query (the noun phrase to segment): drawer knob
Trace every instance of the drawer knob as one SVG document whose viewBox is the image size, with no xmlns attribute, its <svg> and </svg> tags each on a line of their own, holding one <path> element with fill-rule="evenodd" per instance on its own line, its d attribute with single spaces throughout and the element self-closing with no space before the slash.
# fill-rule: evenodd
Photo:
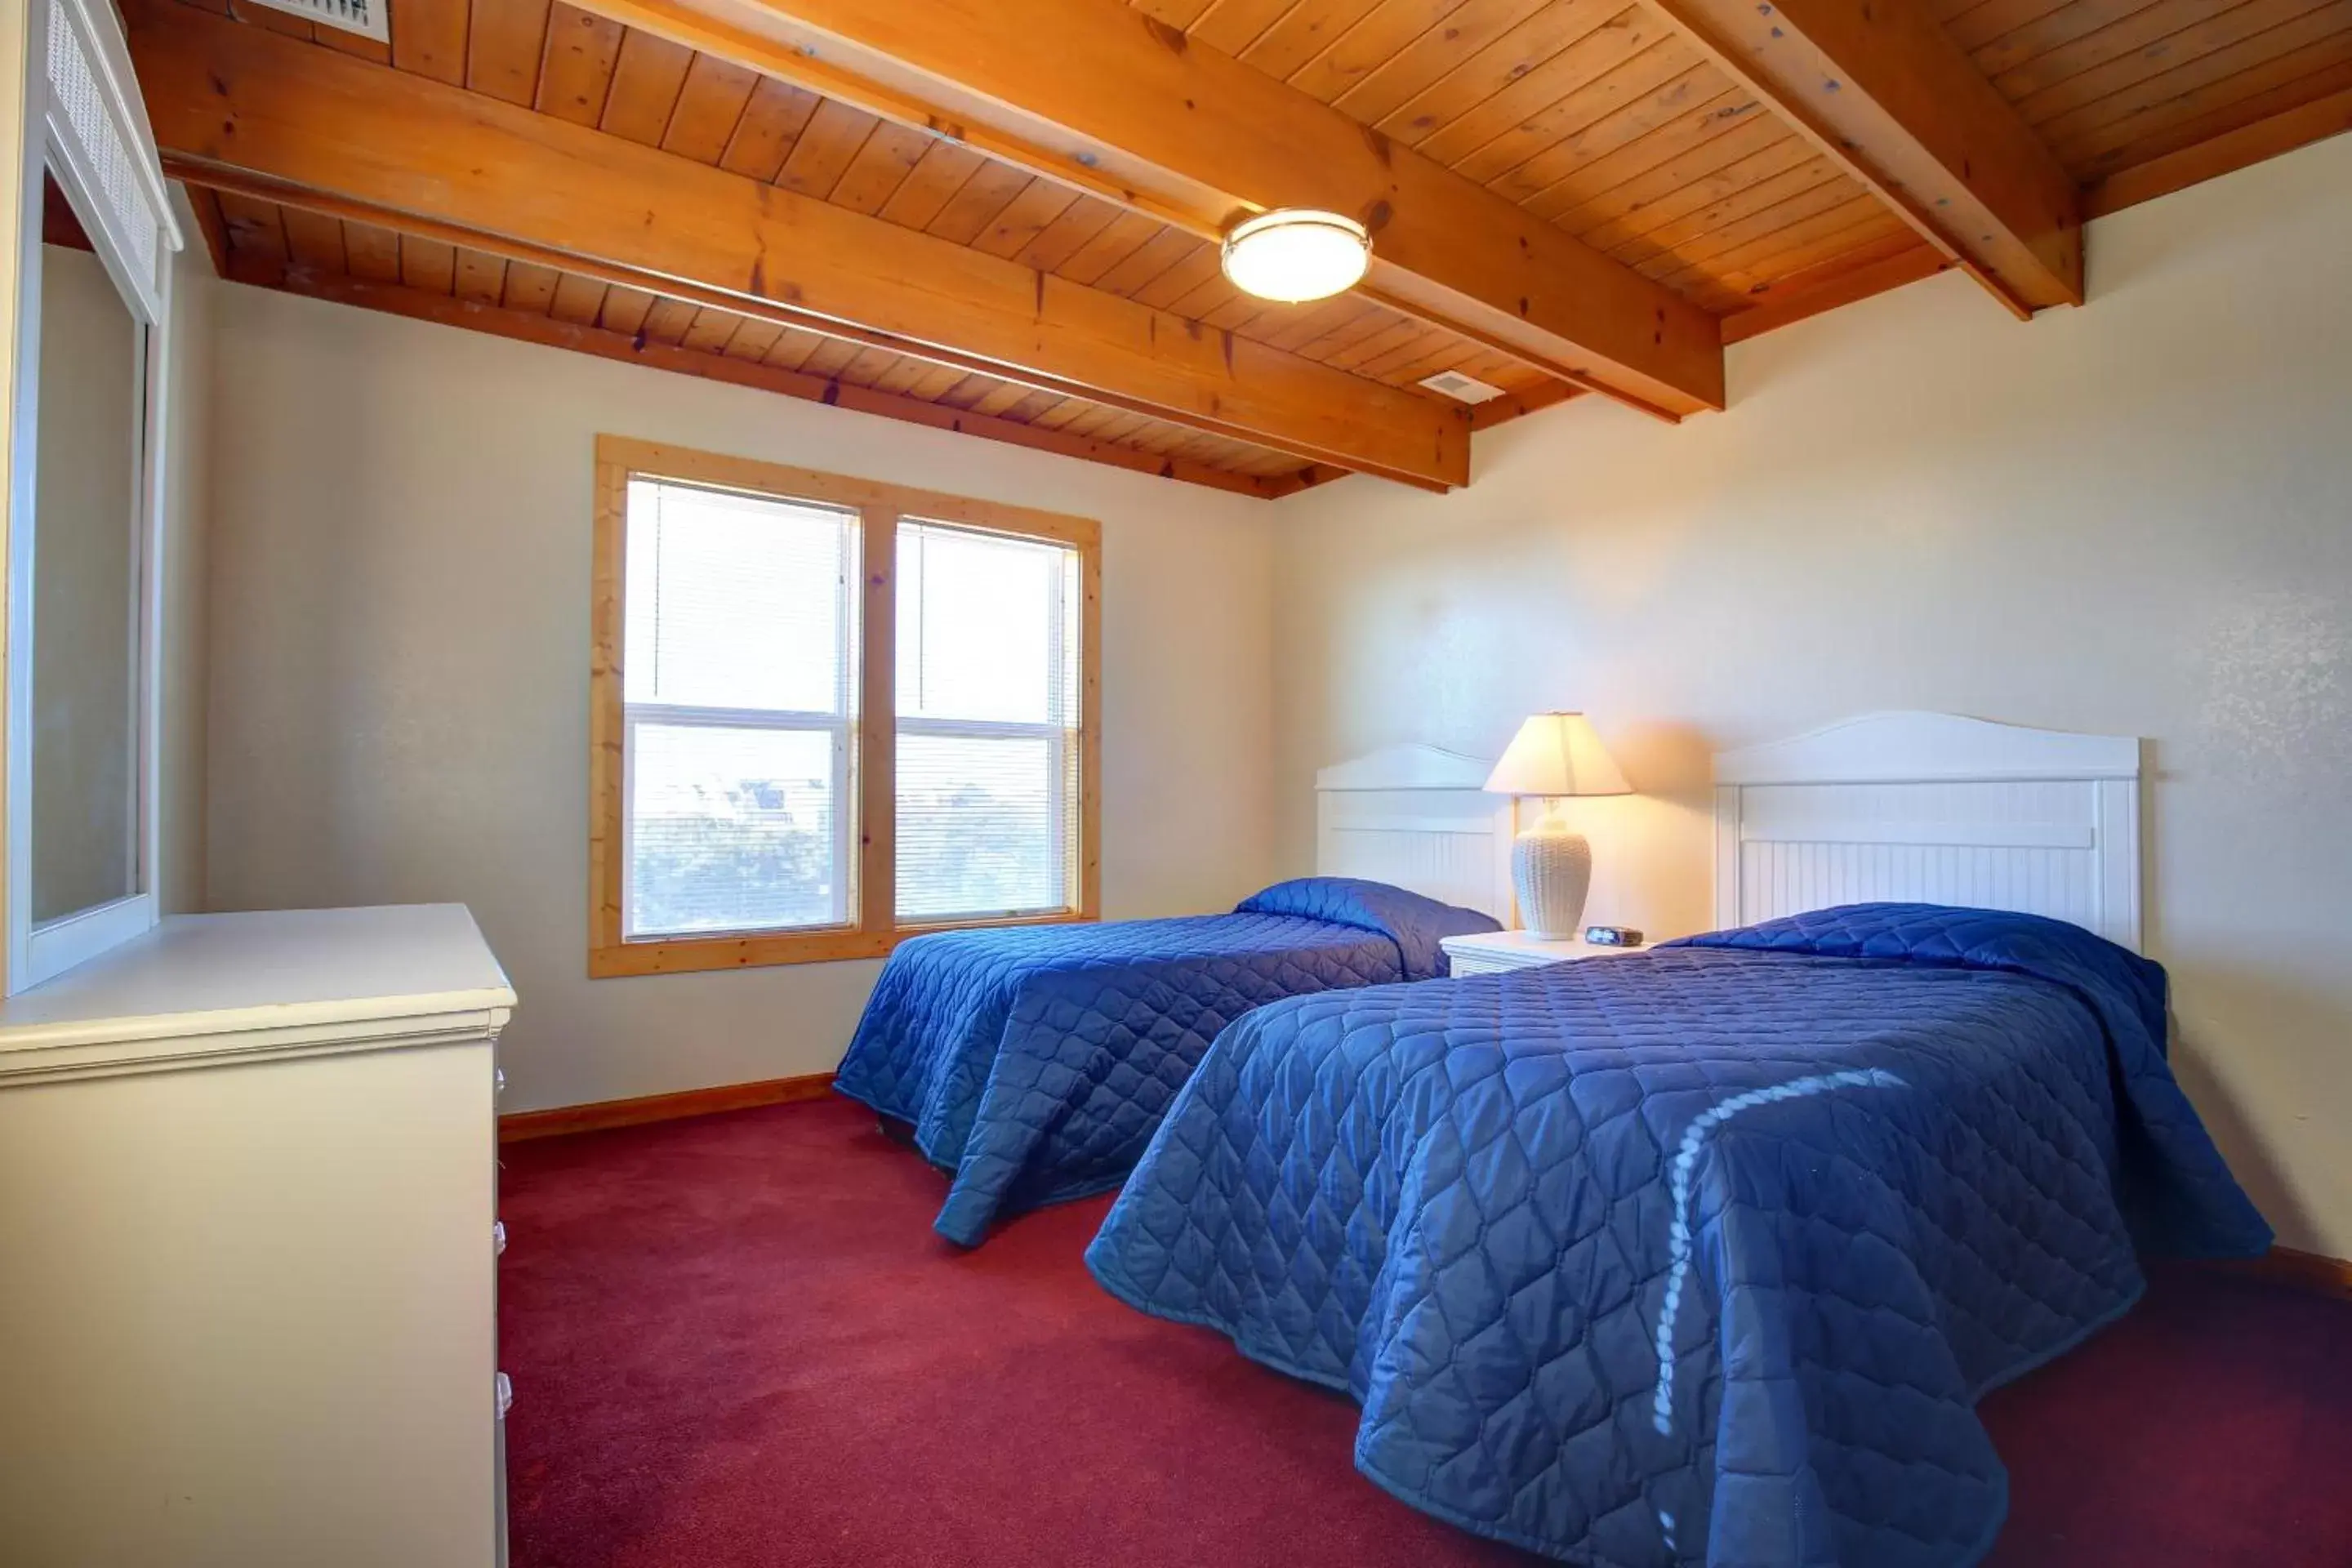
<svg viewBox="0 0 2352 1568">
<path fill-rule="evenodd" d="M 507 1232 L 502 1221 L 494 1221 L 493 1229 L 494 1257 L 502 1256 L 507 1247 Z"/>
<path fill-rule="evenodd" d="M 502 1420 L 506 1417 L 513 1403 L 512 1384 L 509 1375 L 501 1371 L 496 1373 L 496 1398 L 498 1417 Z"/>
</svg>

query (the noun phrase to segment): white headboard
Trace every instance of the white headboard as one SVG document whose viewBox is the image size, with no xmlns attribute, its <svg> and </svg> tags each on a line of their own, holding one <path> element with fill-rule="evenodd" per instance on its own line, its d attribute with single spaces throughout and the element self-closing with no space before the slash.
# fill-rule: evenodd
<svg viewBox="0 0 2352 1568">
<path fill-rule="evenodd" d="M 2136 951 L 2141 940 L 2138 739 L 2033 730 L 1930 712 L 1886 712 L 1853 719 L 1792 739 L 1721 753 L 1716 757 L 1716 921 L 1727 927 L 1846 903 L 1878 900 L 1921 901 L 2018 910 L 2067 920 Z"/>
<path fill-rule="evenodd" d="M 1507 926 L 1511 921 L 1510 848 L 1513 831 L 1512 801 L 1482 792 L 1492 763 L 1416 743 L 1388 747 L 1318 772 L 1318 873 L 1377 879 L 1489 914 Z"/>
</svg>

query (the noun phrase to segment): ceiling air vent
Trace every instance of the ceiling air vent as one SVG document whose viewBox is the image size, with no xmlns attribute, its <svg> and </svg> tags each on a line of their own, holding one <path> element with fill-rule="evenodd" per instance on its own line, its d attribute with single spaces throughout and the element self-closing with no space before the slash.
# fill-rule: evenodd
<svg viewBox="0 0 2352 1568">
<path fill-rule="evenodd" d="M 1465 403 L 1474 405 L 1481 404 L 1503 395 L 1502 389 L 1454 371 L 1446 371 L 1424 378 L 1417 384 Z"/>
<path fill-rule="evenodd" d="M 388 0 L 257 0 L 259 4 L 388 44 Z"/>
</svg>

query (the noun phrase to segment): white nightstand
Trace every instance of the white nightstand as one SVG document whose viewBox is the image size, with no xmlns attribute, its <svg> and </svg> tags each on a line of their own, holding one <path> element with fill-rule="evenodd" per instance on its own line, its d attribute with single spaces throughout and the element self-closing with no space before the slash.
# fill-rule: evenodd
<svg viewBox="0 0 2352 1568">
<path fill-rule="evenodd" d="M 1454 977 L 1532 967 L 1545 964 L 1643 952 L 1645 948 L 1591 945 L 1576 939 L 1541 940 L 1522 930 L 1444 937 L 1440 942 L 1450 962 L 1450 973 Z"/>
</svg>

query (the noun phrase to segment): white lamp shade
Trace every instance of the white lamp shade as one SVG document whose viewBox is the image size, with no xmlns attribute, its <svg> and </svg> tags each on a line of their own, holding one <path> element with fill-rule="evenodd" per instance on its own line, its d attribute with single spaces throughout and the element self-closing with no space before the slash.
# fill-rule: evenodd
<svg viewBox="0 0 2352 1568">
<path fill-rule="evenodd" d="M 1549 712 L 1528 717 L 1483 786 L 1489 793 L 1547 797 L 1623 795 L 1633 791 L 1585 716 L 1580 712 Z"/>
</svg>

